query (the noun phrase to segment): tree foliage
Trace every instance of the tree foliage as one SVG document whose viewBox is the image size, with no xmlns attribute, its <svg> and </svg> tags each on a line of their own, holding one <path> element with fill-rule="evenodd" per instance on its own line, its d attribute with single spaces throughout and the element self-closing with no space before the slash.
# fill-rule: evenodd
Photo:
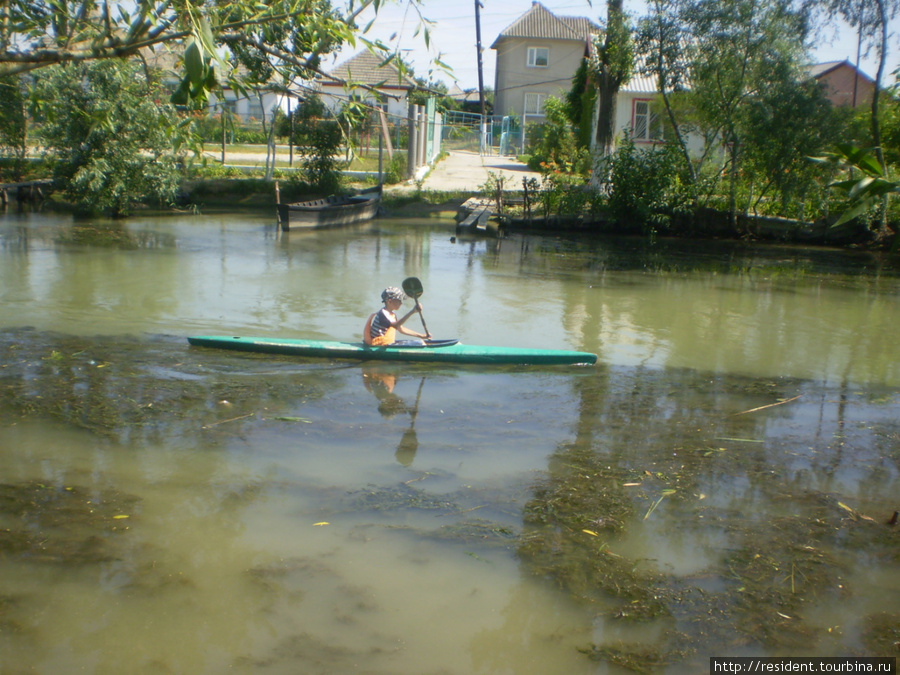
<svg viewBox="0 0 900 675">
<path fill-rule="evenodd" d="M 301 174 L 305 182 L 322 194 L 331 194 L 339 191 L 341 184 L 341 177 L 339 153 L 343 143 L 344 135 L 341 127 L 337 120 L 331 116 L 322 100 L 317 96 L 309 96 L 292 113 L 293 142 L 302 149 L 303 155 Z"/>
<path fill-rule="evenodd" d="M 649 14 L 639 22 L 636 38 L 636 51 L 639 56 L 639 71 L 641 75 L 654 77 L 657 91 L 663 103 L 672 133 L 685 159 L 685 165 L 692 181 L 696 180 L 694 168 L 690 158 L 687 142 L 681 121 L 677 118 L 671 97 L 684 90 L 689 80 L 688 63 L 685 52 L 685 24 L 679 19 L 683 4 L 682 0 L 653 0 L 649 5 Z"/>
<path fill-rule="evenodd" d="M 651 150 L 638 150 L 630 138 L 626 136 L 609 159 L 609 189 L 608 202 L 609 212 L 623 230 L 637 233 L 650 234 L 668 231 L 677 215 L 690 212 L 693 200 L 690 184 L 684 179 L 687 174 L 683 156 L 674 144 L 665 144 Z"/>
<path fill-rule="evenodd" d="M 847 199 L 847 207 L 834 225 L 836 227 L 875 209 L 879 206 L 886 208 L 889 198 L 900 193 L 900 181 L 892 180 L 885 175 L 880 162 L 875 156 L 872 148 L 861 148 L 845 143 L 840 143 L 834 151 L 813 159 L 814 162 L 832 164 L 847 172 L 848 178 L 832 183 L 831 187 L 835 189 Z M 890 250 L 896 252 L 900 247 L 900 237 L 895 232 Z M 888 228 L 883 224 L 880 234 L 884 239 L 889 236 Z"/>
<path fill-rule="evenodd" d="M 335 9 L 328 0 L 218 0 L 212 3 L 177 0 L 137 0 L 127 3 L 110 3 L 106 0 L 16 0 L 0 4 L 0 76 L 29 72 L 55 64 L 139 56 L 147 49 L 168 48 L 182 56 L 184 77 L 174 100 L 180 104 L 204 101 L 209 91 L 224 81 L 238 91 L 252 84 L 276 81 L 287 83 L 297 78 L 306 79 L 319 71 L 320 57 L 345 42 L 356 44 L 358 29 L 356 20 L 364 10 L 379 8 L 385 0 L 348 0 L 344 8 Z M 372 48 L 387 51 L 383 44 L 367 42 Z M 423 29 L 427 40 L 428 25 L 423 20 Z M 407 0 L 417 8 L 421 0 Z"/>
<path fill-rule="evenodd" d="M 578 143 L 578 139 L 569 122 L 569 111 L 566 103 L 554 97 L 546 99 L 544 111 L 546 122 L 536 127 L 537 134 L 529 163 L 529 167 L 546 175 L 556 173 L 576 174 L 586 178 L 590 174 L 591 160 L 589 150 Z"/>
<path fill-rule="evenodd" d="M 593 111 L 596 100 L 596 89 L 589 83 L 588 60 L 583 60 L 579 66 L 572 80 L 572 85 L 565 98 L 567 115 L 575 130 L 578 146 L 585 148 L 590 148 L 593 118 Z"/>
<path fill-rule="evenodd" d="M 67 198 L 83 213 L 109 212 L 116 217 L 126 215 L 137 201 L 147 197 L 168 201 L 174 197 L 178 184 L 178 159 L 173 152 L 178 131 L 174 107 L 163 101 L 165 95 L 145 78 L 144 71 L 134 63 L 118 60 L 108 60 L 91 63 L 57 66 L 43 71 L 36 85 L 37 101 L 54 101 L 36 108 L 34 114 L 41 122 L 41 138 L 46 148 L 54 173 Z"/>
<path fill-rule="evenodd" d="M 807 26 L 805 15 L 794 10 L 789 0 L 695 0 L 685 7 L 684 15 L 692 38 L 688 52 L 691 77 L 691 99 L 701 124 L 717 134 L 728 155 L 729 212 L 736 222 L 738 184 L 750 139 L 750 112 L 755 103 L 773 87 L 785 88 L 797 85 L 801 78 L 799 67 L 800 59 L 804 54 Z"/>
<path fill-rule="evenodd" d="M 742 125 L 744 140 L 743 180 L 751 185 L 754 195 L 749 207 L 759 208 L 761 203 L 768 203 L 765 212 L 804 219 L 803 204 L 805 194 L 815 182 L 819 174 L 818 168 L 807 160 L 809 156 L 818 154 L 834 144 L 834 139 L 839 137 L 844 126 L 842 111 L 835 109 L 815 81 L 797 79 L 792 73 L 786 73 L 779 77 L 770 78 L 770 84 L 748 102 Z"/>
<path fill-rule="evenodd" d="M 589 66 L 589 76 L 596 88 L 599 107 L 596 131 L 596 148 L 600 155 L 608 155 L 615 137 L 615 115 L 617 95 L 621 86 L 629 81 L 633 72 L 634 62 L 634 54 L 630 22 L 623 10 L 623 0 L 607 0 L 607 19 L 605 28 L 595 40 Z"/>
<path fill-rule="evenodd" d="M 7 155 L 13 158 L 8 166 L 0 166 L 0 178 L 8 177 L 15 180 L 20 178 L 23 171 L 26 154 L 26 136 L 27 130 L 25 112 L 25 106 L 26 98 L 23 84 L 20 78 L 15 76 L 0 77 L 0 154 Z"/>
</svg>

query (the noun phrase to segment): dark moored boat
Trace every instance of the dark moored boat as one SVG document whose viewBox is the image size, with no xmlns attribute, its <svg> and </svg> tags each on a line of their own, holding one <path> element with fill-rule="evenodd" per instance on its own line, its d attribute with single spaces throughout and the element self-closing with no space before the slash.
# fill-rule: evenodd
<svg viewBox="0 0 900 675">
<path fill-rule="evenodd" d="M 278 204 L 278 212 L 282 230 L 313 228 L 323 228 L 349 225 L 363 222 L 372 218 L 377 214 L 382 196 L 382 185 L 363 190 L 354 195 L 332 196 L 322 199 L 286 204 Z"/>
</svg>

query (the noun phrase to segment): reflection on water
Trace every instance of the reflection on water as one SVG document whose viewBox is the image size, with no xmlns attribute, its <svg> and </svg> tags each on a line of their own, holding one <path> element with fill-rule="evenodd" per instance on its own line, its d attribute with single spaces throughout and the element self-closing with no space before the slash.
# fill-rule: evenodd
<svg viewBox="0 0 900 675">
<path fill-rule="evenodd" d="M 367 364 L 363 366 L 363 381 L 366 388 L 373 393 L 379 402 L 378 411 L 386 418 L 391 418 L 400 413 L 408 413 L 410 418 L 409 428 L 404 432 L 399 442 L 395 456 L 398 462 L 405 466 L 410 466 L 415 458 L 418 447 L 418 438 L 415 428 L 415 422 L 423 389 L 426 379 L 424 375 L 419 378 L 419 384 L 413 405 L 408 404 L 394 392 L 400 372 L 397 368 L 380 364 L 375 365 Z"/>
<path fill-rule="evenodd" d="M 709 655 L 891 655 L 899 623 L 898 528 L 887 524 L 898 505 L 900 462 L 896 280 L 891 269 L 855 254 L 717 248 L 688 253 L 620 243 L 612 249 L 538 237 L 450 242 L 445 229 L 383 221 L 370 228 L 280 239 L 266 222 L 225 217 L 192 221 L 128 221 L 141 246 L 65 239 L 66 221 L 0 222 L 0 660 L 0 672 L 117 672 L 127 662 L 133 672 L 252 673 L 624 673 L 636 665 L 654 672 L 685 673 L 707 669 Z M 224 332 L 339 337 L 356 335 L 383 287 L 412 273 L 423 279 L 429 326 L 469 342 L 592 349 L 602 355 L 596 368 L 462 367 L 315 361 L 190 348 L 183 334 Z"/>
</svg>

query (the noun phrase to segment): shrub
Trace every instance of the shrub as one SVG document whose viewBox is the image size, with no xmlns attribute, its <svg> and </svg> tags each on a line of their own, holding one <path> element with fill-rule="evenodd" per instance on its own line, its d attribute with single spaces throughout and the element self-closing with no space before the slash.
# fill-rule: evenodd
<svg viewBox="0 0 900 675">
<path fill-rule="evenodd" d="M 527 130 L 530 153 L 529 167 L 546 175 L 562 173 L 588 177 L 591 165 L 589 150 L 580 146 L 569 121 L 565 103 L 551 96 L 545 103 L 545 122 L 541 125 L 531 125 Z"/>
<path fill-rule="evenodd" d="M 115 60 L 46 68 L 36 85 L 36 101 L 54 101 L 36 112 L 43 117 L 42 138 L 52 160 L 55 178 L 63 188 L 66 196 L 82 213 L 110 212 L 115 216 L 124 216 L 137 201 L 149 197 L 165 202 L 174 199 L 178 187 L 179 163 L 172 150 L 174 137 L 178 132 L 174 108 L 170 104 L 160 102 L 169 98 L 152 83 L 145 79 L 143 71 L 136 64 Z"/>
<path fill-rule="evenodd" d="M 682 156 L 674 144 L 664 144 L 648 150 L 638 150 L 629 136 L 625 137 L 614 154 L 606 158 L 608 174 L 608 205 L 610 214 L 623 229 L 639 231 L 648 234 L 666 230 L 671 227 L 673 216 L 689 211 L 692 201 L 691 191 L 682 179 L 684 168 Z"/>
</svg>

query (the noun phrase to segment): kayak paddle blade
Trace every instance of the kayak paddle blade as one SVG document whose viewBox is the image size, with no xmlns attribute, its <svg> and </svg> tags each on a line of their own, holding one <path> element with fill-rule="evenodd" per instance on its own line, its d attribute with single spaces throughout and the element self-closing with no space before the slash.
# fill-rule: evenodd
<svg viewBox="0 0 900 675">
<path fill-rule="evenodd" d="M 416 277 L 409 277 L 403 280 L 402 285 L 403 291 L 409 296 L 416 299 L 425 291 L 420 280 Z"/>
</svg>

